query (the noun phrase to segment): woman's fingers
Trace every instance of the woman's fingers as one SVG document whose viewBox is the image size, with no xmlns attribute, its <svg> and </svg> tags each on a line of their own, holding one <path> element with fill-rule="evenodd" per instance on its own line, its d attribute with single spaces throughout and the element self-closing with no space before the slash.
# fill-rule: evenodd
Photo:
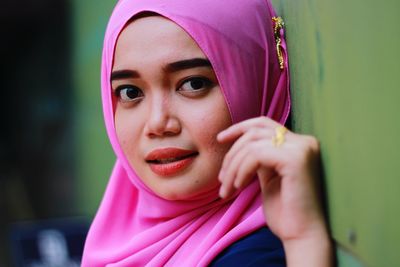
<svg viewBox="0 0 400 267">
<path fill-rule="evenodd" d="M 228 152 L 225 156 L 221 169 L 222 174 L 225 170 L 227 164 L 231 162 L 233 157 L 239 153 L 246 145 L 252 142 L 254 142 L 258 140 L 267 138 L 268 139 L 272 138 L 272 132 L 270 129 L 260 128 L 254 128 L 249 130 L 238 139 L 232 146 Z"/>
<path fill-rule="evenodd" d="M 263 198 L 263 209 L 270 228 L 283 240 L 291 240 L 295 238 L 301 238 L 307 235 L 313 227 L 323 221 L 321 209 L 318 200 L 318 189 L 315 182 L 318 177 L 318 170 L 319 148 L 318 141 L 314 138 L 309 136 L 296 134 L 289 131 L 282 131 L 281 125 L 265 117 L 261 117 L 241 122 L 230 127 L 218 135 L 218 142 L 234 142 L 231 148 L 225 156 L 219 176 L 221 182 L 220 197 L 226 198 L 245 187 L 256 177 L 258 177 Z"/>
<path fill-rule="evenodd" d="M 291 154 L 291 149 L 284 144 L 291 140 L 295 140 L 295 134 L 288 131 L 284 135 L 283 140 L 283 144 L 278 147 L 274 146 L 272 138 L 277 134 L 276 131 L 280 124 L 266 117 L 258 117 L 241 122 L 230 127 L 218 135 L 218 141 L 223 142 L 235 142 L 225 156 L 219 176 L 219 179 L 221 183 L 220 194 L 221 197 L 227 197 L 239 189 L 251 182 L 257 172 L 262 169 L 267 170 L 267 173 L 277 173 L 277 168 L 279 161 Z M 269 179 L 265 175 L 262 179 Z"/>
<path fill-rule="evenodd" d="M 241 161 L 243 162 L 238 169 L 234 185 L 236 189 L 242 188 L 248 185 L 255 176 L 256 173 L 258 173 L 258 178 L 262 180 L 263 183 L 267 182 L 272 176 L 276 175 L 275 168 L 277 168 L 277 163 L 280 157 L 279 152 L 268 143 L 264 140 L 260 140 L 252 144 L 251 153 L 246 154 L 249 155 Z M 264 150 L 260 151 L 260 148 L 267 148 Z"/>
<path fill-rule="evenodd" d="M 224 198 L 230 196 L 236 189 L 234 186 L 234 184 L 238 170 L 238 169 L 241 165 L 241 163 L 247 156 L 249 152 L 247 147 L 243 147 L 245 148 L 241 150 L 233 156 L 225 166 L 223 170 L 221 170 L 219 178 L 221 182 L 220 195 L 220 197 Z"/>
<path fill-rule="evenodd" d="M 249 184 L 253 178 L 254 178 L 257 171 L 261 166 L 260 163 L 259 158 L 255 157 L 254 154 L 256 147 L 257 143 L 253 143 L 251 148 L 248 150 L 250 150 L 242 160 L 240 165 L 238 168 L 234 182 L 234 186 L 237 190 L 238 189 L 242 188 Z"/>
<path fill-rule="evenodd" d="M 264 138 L 256 141 L 250 140 L 242 144 L 236 153 L 232 154 L 230 160 L 225 163 L 224 171 L 220 173 L 220 177 L 219 178 L 221 182 L 220 195 L 222 198 L 230 196 L 235 190 L 243 188 L 250 183 L 260 169 L 264 169 L 267 174 L 275 173 L 275 169 L 278 165 L 277 163 L 282 156 L 282 152 L 280 148 L 275 148 L 269 140 Z M 267 175 L 258 178 L 263 179 L 269 179 L 269 175 Z"/>
<path fill-rule="evenodd" d="M 233 125 L 225 130 L 219 133 L 217 137 L 217 141 L 225 143 L 226 142 L 230 142 L 235 140 L 249 130 L 249 129 L 254 128 L 271 128 L 273 129 L 279 126 L 280 124 L 267 117 L 259 117 L 255 118 L 249 119 Z"/>
</svg>

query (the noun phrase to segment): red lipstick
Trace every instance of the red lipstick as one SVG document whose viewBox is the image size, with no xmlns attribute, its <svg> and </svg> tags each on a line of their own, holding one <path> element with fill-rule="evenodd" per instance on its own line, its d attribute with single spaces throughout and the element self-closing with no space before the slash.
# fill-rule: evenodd
<svg viewBox="0 0 400 267">
<path fill-rule="evenodd" d="M 197 151 L 181 149 L 177 148 L 163 148 L 161 149 L 156 149 L 150 152 L 145 158 L 146 162 L 150 165 L 151 170 L 155 173 L 161 176 L 172 176 L 182 171 L 188 167 L 194 160 L 198 153 Z"/>
</svg>

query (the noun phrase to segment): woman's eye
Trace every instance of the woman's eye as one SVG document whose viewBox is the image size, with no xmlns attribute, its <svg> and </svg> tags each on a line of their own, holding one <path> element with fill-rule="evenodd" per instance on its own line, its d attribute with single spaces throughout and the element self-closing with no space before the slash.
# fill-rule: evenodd
<svg viewBox="0 0 400 267">
<path fill-rule="evenodd" d="M 117 87 L 117 89 L 115 91 L 115 95 L 120 98 L 121 101 L 124 102 L 129 102 L 134 101 L 142 97 L 144 95 L 143 94 L 142 90 L 135 86 L 129 85 L 124 85 Z"/>
<path fill-rule="evenodd" d="M 209 79 L 201 77 L 192 77 L 194 78 L 190 78 L 183 82 L 179 89 L 179 90 L 184 91 L 197 91 L 210 88 L 212 85 L 212 81 L 209 80 Z"/>
</svg>

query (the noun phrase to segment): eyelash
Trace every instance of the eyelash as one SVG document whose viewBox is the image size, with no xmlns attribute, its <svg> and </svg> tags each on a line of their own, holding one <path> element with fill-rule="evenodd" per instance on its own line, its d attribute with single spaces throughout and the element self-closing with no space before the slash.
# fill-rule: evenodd
<svg viewBox="0 0 400 267">
<path fill-rule="evenodd" d="M 135 102 L 141 99 L 144 95 L 141 89 L 136 86 L 132 85 L 120 85 L 115 89 L 114 94 L 121 102 Z M 123 99 L 123 97 L 121 97 L 121 91 L 125 90 L 123 89 L 132 89 L 136 90 L 135 92 L 138 96 L 128 99 Z"/>
<path fill-rule="evenodd" d="M 202 76 L 194 76 L 186 78 L 180 82 L 178 88 L 175 90 L 186 96 L 193 97 L 202 95 L 214 86 L 214 82 L 207 78 Z M 128 102 L 132 103 L 139 101 L 144 96 L 143 92 L 139 87 L 132 85 L 119 85 L 114 91 L 114 95 L 122 102 L 126 103 Z M 200 88 L 191 90 L 186 90 L 182 88 L 186 83 L 193 82 L 197 81 L 202 83 Z M 131 93 L 135 93 L 136 96 L 132 97 L 134 98 L 125 99 L 121 96 L 121 92 L 125 89 L 131 89 L 135 90 L 134 92 L 130 91 Z M 125 92 L 128 93 L 130 92 Z"/>
<path fill-rule="evenodd" d="M 197 94 L 202 93 L 207 90 L 212 88 L 214 86 L 214 82 L 207 78 L 202 76 L 194 76 L 186 78 L 181 82 L 180 81 L 177 91 L 185 92 L 193 94 Z M 202 86 L 198 89 L 190 90 L 186 90 L 182 89 L 185 84 L 191 82 L 195 82 L 198 81 L 202 82 Z"/>
</svg>

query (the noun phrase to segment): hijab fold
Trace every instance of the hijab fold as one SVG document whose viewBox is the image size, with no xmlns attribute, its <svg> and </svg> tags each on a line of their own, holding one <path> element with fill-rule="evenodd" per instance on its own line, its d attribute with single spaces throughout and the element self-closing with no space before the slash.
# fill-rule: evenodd
<svg viewBox="0 0 400 267">
<path fill-rule="evenodd" d="M 129 164 L 117 140 L 114 122 L 114 106 L 110 81 L 115 47 L 119 35 L 128 22 L 138 14 L 147 11 L 156 13 L 174 22 L 185 30 L 196 42 L 210 61 L 215 72 L 230 113 L 233 124 L 255 116 L 267 116 L 283 124 L 287 119 L 290 107 L 289 90 L 289 76 L 286 53 L 286 46 L 282 29 L 281 35 L 285 66 L 282 71 L 279 67 L 273 29 L 272 17 L 276 15 L 269 0 L 229 0 L 225 1 L 205 0 L 119 0 L 111 16 L 105 35 L 102 60 L 101 77 L 103 109 L 108 136 L 117 157 L 105 194 L 91 227 L 85 245 L 82 266 L 94 267 L 99 266 L 206 266 L 229 245 L 265 225 L 265 220 L 262 212 L 260 190 L 257 179 L 232 198 L 227 200 L 218 199 L 218 191 L 208 192 L 194 198 L 177 201 L 166 200 L 153 193 L 141 180 Z"/>
</svg>

